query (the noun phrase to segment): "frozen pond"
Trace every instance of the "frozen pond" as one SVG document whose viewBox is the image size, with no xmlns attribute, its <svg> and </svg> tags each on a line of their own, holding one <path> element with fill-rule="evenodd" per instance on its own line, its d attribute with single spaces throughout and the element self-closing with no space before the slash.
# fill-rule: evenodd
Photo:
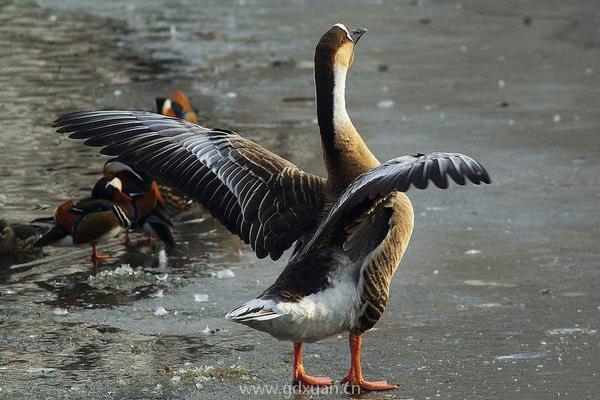
<svg viewBox="0 0 600 400">
<path fill-rule="evenodd" d="M 193 99 L 204 125 L 232 128 L 311 172 L 323 173 L 313 102 L 301 99 L 313 95 L 311 58 L 317 40 L 335 21 L 370 29 L 359 45 L 348 83 L 348 110 L 368 145 L 381 160 L 407 154 L 440 150 L 464 152 L 477 158 L 489 169 L 494 185 L 409 192 L 417 214 L 412 244 L 393 282 L 391 301 L 377 328 L 365 335 L 364 365 L 367 378 L 385 378 L 401 387 L 395 392 L 367 394 L 365 398 L 434 399 L 503 399 L 596 398 L 600 379 L 600 214 L 597 209 L 600 199 L 600 7 L 593 2 L 537 1 L 410 1 L 334 2 L 294 1 L 283 4 L 250 0 L 234 2 L 156 1 L 69 2 L 43 0 L 36 2 L 0 1 L 0 180 L 0 217 L 22 222 L 47 215 L 66 198 L 86 196 L 104 161 L 95 150 L 57 136 L 49 124 L 59 114 L 75 110 L 115 108 L 150 109 L 153 98 L 181 88 Z M 47 257 L 21 266 L 8 259 L 0 264 L 0 398 L 19 399 L 48 398 L 252 398 L 239 390 L 243 385 L 286 385 L 290 381 L 292 346 L 221 318 L 229 309 L 259 294 L 277 275 L 286 261 L 257 260 L 250 250 L 201 210 L 180 217 L 175 233 L 180 245 L 172 251 L 139 245 L 127 250 L 117 240 L 104 248 L 117 256 L 94 276 L 88 261 L 89 249 L 46 249 Z M 306 346 L 306 366 L 311 373 L 329 375 L 338 381 L 348 371 L 347 340 L 341 337 Z"/>
</svg>

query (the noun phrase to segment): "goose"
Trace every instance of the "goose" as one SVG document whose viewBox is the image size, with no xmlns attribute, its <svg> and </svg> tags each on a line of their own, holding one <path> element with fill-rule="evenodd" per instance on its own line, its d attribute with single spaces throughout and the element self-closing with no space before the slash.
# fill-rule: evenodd
<svg viewBox="0 0 600 400">
<path fill-rule="evenodd" d="M 133 209 L 130 198 L 121 193 L 121 182 L 117 177 L 110 180 L 103 178 L 95 184 L 96 197 L 89 197 L 75 203 L 72 199 L 68 200 L 60 205 L 55 209 L 53 217 L 34 220 L 33 222 L 44 222 L 53 224 L 51 229 L 33 244 L 38 247 L 49 246 L 70 246 L 90 243 L 92 247 L 91 261 L 95 264 L 99 260 L 109 259 L 111 256 L 99 254 L 97 244 L 117 236 L 121 233 L 130 228 L 133 218 Z M 113 201 L 107 199 L 109 198 L 116 199 Z M 117 191 L 121 196 L 115 195 Z"/>
<path fill-rule="evenodd" d="M 101 154 L 113 156 L 173 185 L 203 204 L 233 233 L 238 235 L 251 246 L 259 258 L 269 256 L 275 260 L 295 244 L 290 260 L 275 282 L 260 295 L 227 313 L 227 319 L 294 343 L 293 382 L 299 385 L 331 385 L 330 377 L 315 377 L 306 373 L 302 357 L 302 345 L 345 332 L 349 333 L 350 371 L 341 382 L 365 391 L 395 389 L 395 385 L 382 381 L 369 382 L 363 378 L 360 360 L 362 335 L 374 326 L 382 315 L 388 300 L 391 280 L 409 243 L 414 223 L 413 207 L 405 192 L 412 186 L 424 190 L 430 181 L 440 188 L 447 189 L 451 180 L 463 186 L 468 180 L 475 184 L 490 183 L 489 175 L 480 163 L 463 154 L 439 152 L 404 156 L 380 163 L 366 145 L 348 115 L 345 104 L 345 82 L 347 73 L 354 60 L 354 48 L 366 30 L 362 28 L 349 30 L 342 24 L 336 24 L 321 37 L 315 51 L 315 76 L 318 123 L 327 177 L 320 177 L 303 171 L 297 166 L 230 130 L 214 129 L 146 112 L 126 111 L 97 111 L 69 113 L 54 121 L 57 132 L 67 134 L 74 139 L 86 139 L 85 145 L 101 147 Z"/>
<path fill-rule="evenodd" d="M 172 224 L 165 210 L 165 204 L 158 185 L 156 181 L 146 173 L 142 171 L 136 171 L 126 164 L 114 159 L 106 161 L 103 167 L 103 175 L 108 179 L 117 178 L 121 181 L 123 193 L 130 197 L 134 212 L 134 222 L 132 226 L 133 229 L 142 229 L 146 234 L 149 242 L 152 242 L 152 235 L 156 235 L 169 247 L 175 246 L 175 241 L 172 234 Z M 126 245 L 130 244 L 128 232 L 126 230 Z M 96 195 L 93 189 L 91 197 L 102 197 L 102 194 Z M 120 195 L 120 192 L 114 191 L 115 194 Z M 94 189 L 98 188 L 97 184 Z"/>
</svg>

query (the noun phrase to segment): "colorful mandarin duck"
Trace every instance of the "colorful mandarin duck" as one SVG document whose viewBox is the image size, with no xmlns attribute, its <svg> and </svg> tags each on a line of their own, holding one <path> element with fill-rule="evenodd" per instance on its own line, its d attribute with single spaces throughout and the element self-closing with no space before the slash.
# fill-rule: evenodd
<svg viewBox="0 0 600 400">
<path fill-rule="evenodd" d="M 188 97 L 182 91 L 175 91 L 170 98 L 164 98 L 160 97 L 155 99 L 155 111 L 160 114 L 178 118 L 194 123 L 198 123 L 199 119 L 196 111 L 192 105 Z"/>
<path fill-rule="evenodd" d="M 103 168 L 103 173 L 106 179 L 117 178 L 122 182 L 123 189 L 123 193 L 130 197 L 132 201 L 134 216 L 133 228 L 140 228 L 149 235 L 150 240 L 153 234 L 159 237 L 163 242 L 169 246 L 174 246 L 175 242 L 172 233 L 172 224 L 165 210 L 165 204 L 156 181 L 149 175 L 143 172 L 135 170 L 129 166 L 115 159 L 106 162 Z M 92 197 L 97 197 L 102 196 L 97 194 L 92 191 Z M 123 194 L 114 192 L 115 197 Z M 129 242 L 128 235 L 125 243 Z"/>
<path fill-rule="evenodd" d="M 41 218 L 33 222 L 50 222 L 54 225 L 45 235 L 35 242 L 35 246 L 70 246 L 88 243 L 92 244 L 92 253 L 91 258 L 93 262 L 110 257 L 98 253 L 97 244 L 113 238 L 130 228 L 133 221 L 133 208 L 130 198 L 121 192 L 122 185 L 118 177 L 111 180 L 104 178 L 97 182 L 94 188 L 97 197 L 86 198 L 75 203 L 72 199 L 67 201 L 57 207 L 52 218 Z"/>
</svg>

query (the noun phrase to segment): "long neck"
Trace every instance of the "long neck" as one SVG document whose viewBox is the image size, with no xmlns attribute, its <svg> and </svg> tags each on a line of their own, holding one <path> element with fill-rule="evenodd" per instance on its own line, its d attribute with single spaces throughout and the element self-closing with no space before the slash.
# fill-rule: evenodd
<svg viewBox="0 0 600 400">
<path fill-rule="evenodd" d="M 322 141 L 323 153 L 328 175 L 328 186 L 333 197 L 340 194 L 358 175 L 380 164 L 369 150 L 354 126 L 346 110 L 345 95 L 345 87 L 347 68 L 334 65 L 321 65 L 317 63 L 315 69 L 315 78 L 318 122 Z"/>
<path fill-rule="evenodd" d="M 354 128 L 346 110 L 345 99 L 345 84 L 347 69 L 330 65 L 320 67 L 318 65 L 315 70 L 315 75 L 318 123 L 323 144 L 327 151 L 334 151 L 336 135 L 343 124 Z"/>
</svg>

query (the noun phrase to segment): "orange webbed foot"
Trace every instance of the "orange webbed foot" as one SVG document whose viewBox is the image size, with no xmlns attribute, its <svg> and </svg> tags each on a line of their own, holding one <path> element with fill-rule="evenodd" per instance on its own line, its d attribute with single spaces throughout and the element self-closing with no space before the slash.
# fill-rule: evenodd
<svg viewBox="0 0 600 400">
<path fill-rule="evenodd" d="M 91 256 L 91 260 L 93 261 L 102 260 L 107 260 L 113 258 L 109 255 L 99 254 L 96 253 Z"/>
<path fill-rule="evenodd" d="M 352 388 L 357 388 L 356 392 L 367 391 L 379 391 L 394 390 L 398 388 L 398 386 L 394 384 L 391 384 L 384 380 L 380 381 L 367 381 L 363 379 L 358 381 L 351 382 L 347 377 L 342 379 L 341 383 L 351 386 Z M 351 390 L 354 392 L 355 390 Z"/>
<path fill-rule="evenodd" d="M 332 385 L 333 381 L 330 377 L 318 377 L 309 375 L 305 373 L 303 364 L 302 353 L 302 343 L 297 341 L 294 345 L 294 364 L 292 385 L 297 385 L 301 387 L 312 386 L 328 386 Z"/>
<path fill-rule="evenodd" d="M 351 352 L 351 366 L 347 376 L 341 380 L 341 384 L 350 386 L 352 393 L 359 393 L 362 391 L 378 391 L 393 390 L 398 388 L 398 385 L 391 384 L 384 380 L 378 381 L 367 381 L 363 378 L 360 360 L 360 354 L 362 342 L 362 339 L 360 335 L 351 335 L 349 337 L 350 348 Z"/>
<path fill-rule="evenodd" d="M 97 246 L 98 245 L 94 244 L 92 246 L 92 251 L 91 260 L 94 264 L 98 261 L 105 260 L 107 260 L 111 258 L 111 256 L 107 255 L 102 255 L 98 253 Z"/>
<path fill-rule="evenodd" d="M 304 386 L 328 386 L 332 385 L 333 381 L 330 377 L 324 376 L 323 377 L 319 376 L 313 376 L 303 373 L 305 372 L 299 372 L 293 381 L 293 385 Z"/>
</svg>

